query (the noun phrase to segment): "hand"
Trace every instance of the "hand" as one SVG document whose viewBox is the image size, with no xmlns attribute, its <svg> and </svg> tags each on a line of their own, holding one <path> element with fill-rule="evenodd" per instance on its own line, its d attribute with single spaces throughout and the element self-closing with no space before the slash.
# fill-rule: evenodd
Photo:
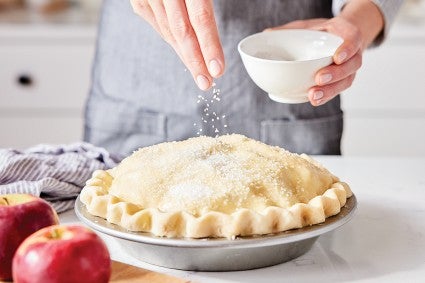
<svg viewBox="0 0 425 283">
<path fill-rule="evenodd" d="M 161 35 L 164 40 L 172 46 L 183 62 L 191 73 L 198 86 L 202 90 L 206 90 L 211 87 L 213 79 L 222 75 L 224 71 L 224 56 L 218 33 L 217 25 L 215 21 L 212 0 L 131 0 L 132 7 L 136 14 L 143 18 Z"/>
<path fill-rule="evenodd" d="M 356 26 L 344 18 L 338 16 L 331 19 L 315 19 L 296 21 L 277 27 L 267 30 L 286 29 L 310 29 L 326 31 L 339 36 L 345 40 L 338 48 L 333 56 L 334 64 L 323 68 L 318 71 L 315 76 L 315 81 L 317 85 L 309 89 L 309 97 L 310 103 L 314 106 L 318 106 L 327 102 L 352 85 L 356 72 L 362 66 L 362 55 L 364 44 L 360 31 Z"/>
</svg>

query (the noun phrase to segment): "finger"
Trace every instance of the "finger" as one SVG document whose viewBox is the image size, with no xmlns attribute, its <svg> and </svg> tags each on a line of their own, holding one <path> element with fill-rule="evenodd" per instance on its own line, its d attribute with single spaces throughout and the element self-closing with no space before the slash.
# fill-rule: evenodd
<svg viewBox="0 0 425 283">
<path fill-rule="evenodd" d="M 318 71 L 315 77 L 315 81 L 318 86 L 322 86 L 336 82 L 341 80 L 356 72 L 360 68 L 362 64 L 362 56 L 360 52 L 357 52 L 354 56 L 344 63 L 340 65 L 333 64 L 322 69 Z"/>
<path fill-rule="evenodd" d="M 157 32 L 162 35 L 161 30 L 158 25 L 155 18 L 154 14 L 147 0 L 131 0 L 131 4 L 134 12 L 141 17 L 151 25 L 155 30 Z"/>
<path fill-rule="evenodd" d="M 151 9 L 154 15 L 155 19 L 155 20 L 161 31 L 162 37 L 163 35 L 164 40 L 171 44 L 174 40 L 175 41 L 173 37 L 169 28 L 169 25 L 167 17 L 164 6 L 162 1 L 154 0 L 148 0 Z"/>
<path fill-rule="evenodd" d="M 210 76 L 204 61 L 196 35 L 192 27 L 186 10 L 186 6 L 184 0 L 164 0 L 164 5 L 171 31 L 176 41 L 182 56 L 184 62 L 194 78 L 198 86 L 202 90 L 206 90 L 211 87 L 212 78 Z"/>
<path fill-rule="evenodd" d="M 175 51 L 183 61 L 179 48 L 175 39 L 170 30 L 170 29 L 164 5 L 162 1 L 154 0 L 148 0 L 150 6 L 152 11 L 155 18 L 155 22 L 156 22 L 160 30 L 161 37 L 169 44 L 172 46 Z"/>
<path fill-rule="evenodd" d="M 323 26 L 323 29 L 329 32 L 339 36 L 344 39 L 343 43 L 339 46 L 335 53 L 333 57 L 334 62 L 339 65 L 347 61 L 358 52 L 362 50 L 362 40 L 360 32 L 357 27 L 346 21 L 338 18 L 334 18 L 328 22 Z"/>
<path fill-rule="evenodd" d="M 312 87 L 309 91 L 309 100 L 313 106 L 319 106 L 324 104 L 351 86 L 355 77 L 355 74 L 352 74 L 344 79 L 325 86 L 318 86 Z"/>
<path fill-rule="evenodd" d="M 361 43 L 360 43 L 356 40 L 344 40 L 343 45 L 339 46 L 334 55 L 333 58 L 334 63 L 338 65 L 342 64 L 354 56 L 359 51 L 361 47 Z"/>
<path fill-rule="evenodd" d="M 217 27 L 214 15 L 214 8 L 211 0 L 200 1 L 198 0 L 186 0 L 186 4 L 190 22 L 193 28 L 199 43 L 200 48 L 204 59 L 208 67 L 209 73 L 214 77 L 219 77 L 224 72 L 224 56 L 220 41 Z"/>
</svg>

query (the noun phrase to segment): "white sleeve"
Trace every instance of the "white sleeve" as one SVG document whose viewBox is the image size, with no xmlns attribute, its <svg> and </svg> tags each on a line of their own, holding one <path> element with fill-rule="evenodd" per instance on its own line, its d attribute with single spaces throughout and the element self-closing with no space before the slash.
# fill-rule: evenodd
<svg viewBox="0 0 425 283">
<path fill-rule="evenodd" d="M 369 0 L 372 2 L 379 8 L 384 17 L 384 28 L 383 30 L 374 41 L 372 44 L 374 46 L 380 45 L 384 40 L 387 36 L 391 26 L 395 19 L 399 9 L 404 1 L 402 0 Z M 332 6 L 334 16 L 339 15 L 342 10 L 345 4 L 346 4 L 351 0 L 334 0 Z"/>
</svg>

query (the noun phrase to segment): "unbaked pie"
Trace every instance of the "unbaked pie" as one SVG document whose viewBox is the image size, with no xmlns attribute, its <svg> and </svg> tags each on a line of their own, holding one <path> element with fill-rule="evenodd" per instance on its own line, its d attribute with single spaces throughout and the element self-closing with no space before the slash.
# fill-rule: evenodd
<svg viewBox="0 0 425 283">
<path fill-rule="evenodd" d="M 291 153 L 281 148 L 267 145 L 241 135 L 232 134 L 215 138 L 202 136 L 178 142 L 170 142 L 139 149 L 113 169 L 95 171 L 82 190 L 80 199 L 86 205 L 88 212 L 132 231 L 149 232 L 157 236 L 202 238 L 207 237 L 228 237 L 243 236 L 274 233 L 324 222 L 326 218 L 339 213 L 341 208 L 352 194 L 348 185 L 342 182 L 317 162 L 308 156 Z"/>
</svg>

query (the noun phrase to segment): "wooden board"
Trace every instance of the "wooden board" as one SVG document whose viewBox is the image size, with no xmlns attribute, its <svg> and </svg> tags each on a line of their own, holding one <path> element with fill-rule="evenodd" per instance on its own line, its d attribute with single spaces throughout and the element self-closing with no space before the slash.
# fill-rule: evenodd
<svg viewBox="0 0 425 283">
<path fill-rule="evenodd" d="M 116 261 L 112 261 L 112 273 L 110 282 L 113 283 L 135 282 L 139 283 L 164 283 L 187 283 L 191 281 L 189 281 L 167 275 L 144 269 Z"/>
<path fill-rule="evenodd" d="M 164 274 L 140 268 L 120 262 L 112 261 L 112 272 L 110 280 L 110 283 L 129 283 L 133 282 L 142 283 L 189 283 L 190 281 L 185 280 Z M 0 281 L 1 283 L 4 281 Z"/>
</svg>

